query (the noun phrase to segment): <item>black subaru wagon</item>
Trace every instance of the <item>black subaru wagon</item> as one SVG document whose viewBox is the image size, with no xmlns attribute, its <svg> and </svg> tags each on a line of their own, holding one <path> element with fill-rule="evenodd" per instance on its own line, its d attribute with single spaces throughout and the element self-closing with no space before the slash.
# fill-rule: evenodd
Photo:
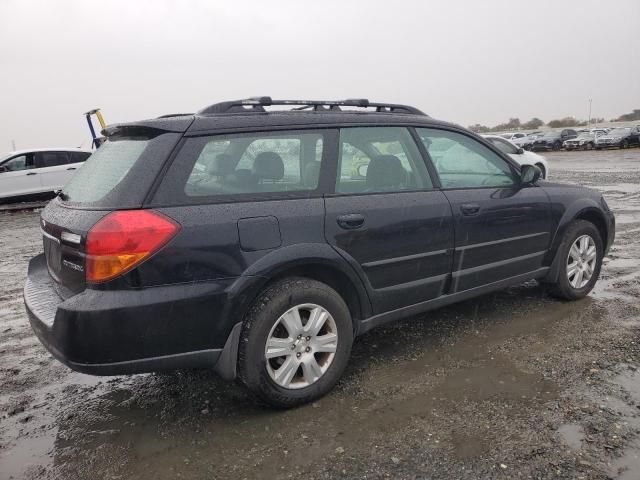
<svg viewBox="0 0 640 480">
<path fill-rule="evenodd" d="M 357 100 L 335 101 L 289 101 L 262 97 L 215 104 L 196 113 L 111 126 L 102 131 L 107 139 L 41 214 L 44 253 L 31 260 L 24 295 L 32 329 L 53 355 L 74 370 L 99 375 L 127 374 L 179 368 L 213 368 L 226 379 L 238 378 L 263 400 L 280 407 L 294 406 L 315 399 L 331 389 L 345 370 L 354 337 L 382 324 L 532 279 L 545 283 L 556 296 L 572 300 L 586 296 L 598 279 L 601 263 L 614 238 L 614 217 L 600 193 L 586 188 L 542 181 L 537 167 L 518 165 L 493 145 L 462 127 L 434 120 L 413 107 Z"/>
</svg>

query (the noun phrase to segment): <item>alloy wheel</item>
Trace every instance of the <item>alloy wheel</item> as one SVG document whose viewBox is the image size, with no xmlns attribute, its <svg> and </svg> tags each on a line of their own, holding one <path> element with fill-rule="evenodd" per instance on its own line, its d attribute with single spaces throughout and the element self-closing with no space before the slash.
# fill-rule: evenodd
<svg viewBox="0 0 640 480">
<path fill-rule="evenodd" d="M 334 359 L 338 341 L 338 332 L 335 320 L 327 310 L 317 304 L 301 304 L 291 308 L 278 318 L 268 335 L 264 351 L 267 371 L 272 380 L 279 386 L 289 389 L 297 389 L 307 387 L 320 379 L 330 366 Z"/>
<path fill-rule="evenodd" d="M 597 258 L 597 250 L 595 242 L 591 236 L 587 235 L 582 235 L 575 240 L 569 251 L 566 269 L 567 277 L 572 287 L 576 289 L 580 289 L 587 285 L 591 279 L 595 270 Z"/>
</svg>

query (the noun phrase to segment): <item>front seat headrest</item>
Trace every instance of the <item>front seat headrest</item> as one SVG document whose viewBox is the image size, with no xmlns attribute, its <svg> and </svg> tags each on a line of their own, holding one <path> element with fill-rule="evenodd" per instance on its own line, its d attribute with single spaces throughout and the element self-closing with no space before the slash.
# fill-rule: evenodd
<svg viewBox="0 0 640 480">
<path fill-rule="evenodd" d="M 380 155 L 372 158 L 368 166 L 366 174 L 366 184 L 368 188 L 375 189 L 380 189 L 384 190 L 404 186 L 406 179 L 406 172 L 397 156 L 391 155 Z"/>
<path fill-rule="evenodd" d="M 284 174 L 284 164 L 282 158 L 276 152 L 261 152 L 256 157 L 253 164 L 253 169 L 252 171 L 255 176 L 260 179 L 279 180 L 283 178 Z"/>
<path fill-rule="evenodd" d="M 215 176 L 227 176 L 233 173 L 235 168 L 234 160 L 232 156 L 228 154 L 218 154 L 214 159 L 208 166 L 206 171 L 208 175 Z"/>
</svg>

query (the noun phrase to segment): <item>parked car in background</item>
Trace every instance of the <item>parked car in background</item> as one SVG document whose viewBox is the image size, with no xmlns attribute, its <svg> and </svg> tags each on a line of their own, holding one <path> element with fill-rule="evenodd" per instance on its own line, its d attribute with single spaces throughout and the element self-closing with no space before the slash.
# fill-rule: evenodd
<svg viewBox="0 0 640 480">
<path fill-rule="evenodd" d="M 526 137 L 527 135 L 526 133 L 522 132 L 514 132 L 516 133 L 512 133 L 500 134 L 499 136 L 508 140 L 513 140 Z"/>
<path fill-rule="evenodd" d="M 618 148 L 627 148 L 631 146 L 640 145 L 640 127 L 620 127 L 612 129 L 606 134 L 601 136 L 596 139 L 595 148 L 597 149 L 617 147 Z"/>
<path fill-rule="evenodd" d="M 545 132 L 542 136 L 538 138 L 532 143 L 532 151 L 548 150 L 552 150 L 556 151 L 561 149 L 564 141 L 577 137 L 577 132 L 572 129 L 565 129 L 561 130 L 557 130 Z"/>
<path fill-rule="evenodd" d="M 589 131 L 589 132 L 597 136 L 599 136 L 607 133 L 612 129 L 606 128 L 594 128 L 590 130 Z"/>
<path fill-rule="evenodd" d="M 538 138 L 544 134 L 541 132 L 532 132 L 525 136 L 511 141 L 519 147 L 520 147 L 527 151 L 531 150 L 534 141 Z"/>
<path fill-rule="evenodd" d="M 508 155 L 520 165 L 532 165 L 536 166 L 541 170 L 543 179 L 548 179 L 549 171 L 548 161 L 542 156 L 533 152 L 524 150 L 522 147 L 518 147 L 515 143 L 497 135 L 481 135 L 486 139 L 492 143 L 504 153 Z"/>
<path fill-rule="evenodd" d="M 15 151 L 0 157 L 0 199 L 5 199 L 57 191 L 61 189 L 71 178 L 75 172 L 92 153 L 92 151 L 72 148 L 66 149 L 61 148 L 57 149 L 38 149 Z"/>
<path fill-rule="evenodd" d="M 490 142 L 461 127 L 436 120 L 410 106 L 374 103 L 365 99 L 340 101 L 274 100 L 264 97 L 212 104 L 197 113 L 109 126 L 104 131 L 107 140 L 40 215 L 44 252 L 31 259 L 23 296 L 33 331 L 54 356 L 75 370 L 106 376 L 183 368 L 213 368 L 226 379 L 238 378 L 261 399 L 278 407 L 290 407 L 313 401 L 333 388 L 347 366 L 354 338 L 380 325 L 534 279 L 548 284 L 552 294 L 569 301 L 583 298 L 592 290 L 615 234 L 615 219 L 600 192 L 580 186 L 539 181 L 539 169 L 519 164 Z M 367 160 L 354 177 L 353 162 Z M 288 111 L 267 111 L 267 107 L 297 107 Z"/>
<path fill-rule="evenodd" d="M 563 142 L 563 147 L 567 150 L 590 150 L 594 148 L 596 139 L 600 134 L 592 133 L 588 131 L 584 132 L 580 132 L 576 138 L 569 139 Z"/>
</svg>

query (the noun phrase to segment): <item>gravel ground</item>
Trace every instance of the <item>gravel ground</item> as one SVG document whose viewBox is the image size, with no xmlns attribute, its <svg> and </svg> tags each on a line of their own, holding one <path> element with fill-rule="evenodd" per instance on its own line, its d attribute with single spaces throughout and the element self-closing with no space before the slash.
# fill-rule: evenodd
<svg viewBox="0 0 640 480">
<path fill-rule="evenodd" d="M 617 237 L 593 294 L 574 304 L 551 299 L 535 281 L 375 330 L 357 339 L 348 371 L 334 392 L 316 403 L 292 411 L 273 411 L 255 404 L 241 387 L 223 382 L 207 371 L 100 378 L 74 373 L 51 358 L 30 331 L 21 298 L 27 260 L 41 250 L 37 211 L 0 211 L 0 478 L 105 479 L 242 479 L 335 478 L 464 479 L 507 478 L 640 479 L 640 291 L 640 148 L 623 151 L 548 153 L 554 180 L 585 184 L 601 189 L 617 215 Z"/>
</svg>

